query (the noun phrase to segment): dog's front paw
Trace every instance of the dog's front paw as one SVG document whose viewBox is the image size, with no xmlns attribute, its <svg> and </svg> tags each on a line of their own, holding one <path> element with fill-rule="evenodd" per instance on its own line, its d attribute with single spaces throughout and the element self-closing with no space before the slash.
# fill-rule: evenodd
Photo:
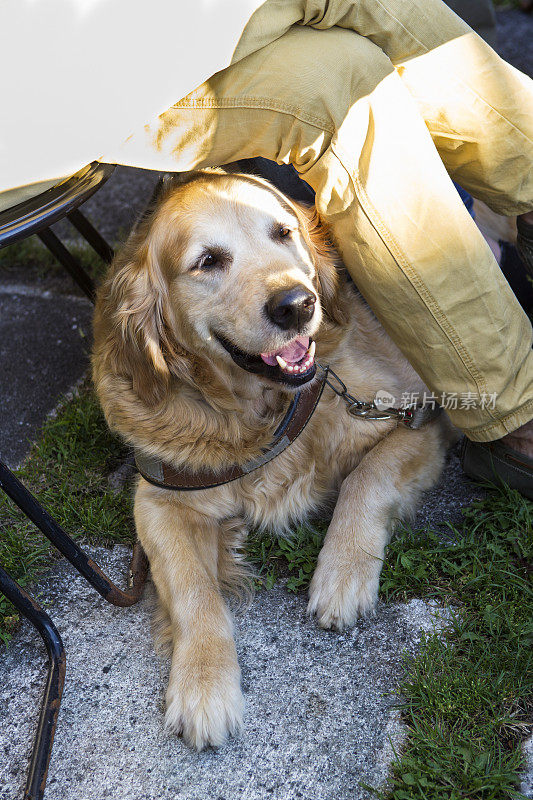
<svg viewBox="0 0 533 800">
<path fill-rule="evenodd" d="M 318 623 L 323 628 L 334 628 L 340 631 L 354 624 L 359 616 L 365 616 L 373 612 L 377 601 L 381 561 L 378 566 L 365 564 L 364 568 L 353 566 L 343 569 L 333 568 L 319 561 L 310 585 L 307 611 L 308 615 L 316 615 Z"/>
<path fill-rule="evenodd" d="M 242 726 L 243 698 L 240 687 L 240 671 L 235 654 L 227 654 L 229 658 L 217 659 L 213 662 L 208 662 L 197 657 L 189 658 L 175 652 L 167 695 L 167 710 L 165 718 L 166 728 L 182 736 L 187 744 L 199 750 L 207 746 L 221 746 L 229 735 L 235 735 Z"/>
</svg>

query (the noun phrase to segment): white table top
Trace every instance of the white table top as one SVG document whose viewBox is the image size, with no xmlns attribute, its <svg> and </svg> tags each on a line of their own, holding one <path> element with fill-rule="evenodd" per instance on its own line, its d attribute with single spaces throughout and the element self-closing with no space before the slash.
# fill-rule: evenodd
<svg viewBox="0 0 533 800">
<path fill-rule="evenodd" d="M 104 160 L 136 129 L 150 121 L 216 72 L 230 64 L 243 29 L 252 14 L 264 0 L 1 0 L 0 5 L 0 72 L 2 87 L 0 109 L 0 192 L 71 174 L 93 160 Z"/>
</svg>

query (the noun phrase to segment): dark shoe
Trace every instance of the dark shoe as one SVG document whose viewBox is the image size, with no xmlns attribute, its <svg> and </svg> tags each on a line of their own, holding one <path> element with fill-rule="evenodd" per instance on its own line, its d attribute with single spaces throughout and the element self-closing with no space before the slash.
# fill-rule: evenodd
<svg viewBox="0 0 533 800">
<path fill-rule="evenodd" d="M 517 490 L 526 497 L 533 501 L 533 459 L 504 445 L 501 441 L 496 441 L 483 443 L 471 441 L 465 437 L 461 449 L 461 464 L 465 473 L 470 477 L 479 480 L 484 480 L 498 484 L 505 483 L 510 487 Z"/>
<path fill-rule="evenodd" d="M 517 249 L 527 271 L 533 276 L 533 224 L 526 221 L 520 217 L 517 217 Z"/>
<path fill-rule="evenodd" d="M 521 255 L 513 245 L 505 241 L 498 241 L 501 249 L 500 268 L 514 293 L 525 312 L 529 315 L 533 310 L 533 283 L 528 273 L 527 268 Z"/>
</svg>

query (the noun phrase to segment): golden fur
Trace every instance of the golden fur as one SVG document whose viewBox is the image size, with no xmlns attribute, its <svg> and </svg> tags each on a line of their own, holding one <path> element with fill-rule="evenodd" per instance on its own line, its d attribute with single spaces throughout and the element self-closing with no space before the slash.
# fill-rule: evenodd
<svg viewBox="0 0 533 800">
<path fill-rule="evenodd" d="M 272 293 L 299 284 L 319 295 L 314 315 L 303 333 L 315 339 L 317 360 L 331 365 L 358 398 L 371 401 L 378 390 L 387 390 L 399 399 L 403 392 L 422 392 L 426 389 L 352 286 L 345 280 L 314 211 L 292 203 L 266 181 L 250 176 L 209 171 L 194 173 L 172 188 L 138 227 L 116 259 L 99 293 L 95 317 L 94 380 L 108 423 L 132 445 L 177 466 L 216 467 L 253 458 L 269 443 L 294 391 L 238 367 L 213 335 L 214 330 L 248 353 L 274 352 L 288 339 L 263 314 L 265 303 Z M 160 618 L 171 640 L 172 662 L 167 698 L 166 724 L 197 748 L 221 744 L 228 733 L 236 733 L 243 717 L 240 675 L 232 633 L 232 620 L 220 592 L 244 573 L 235 553 L 250 526 L 286 531 L 335 502 L 333 515 L 310 588 L 308 609 L 323 627 L 342 629 L 374 608 L 385 547 L 394 521 L 411 513 L 422 490 L 430 488 L 441 472 L 449 429 L 445 419 L 414 432 L 391 421 L 370 422 L 349 417 L 342 402 L 327 386 L 313 418 L 293 445 L 261 469 L 222 487 L 190 492 L 165 491 L 140 479 L 134 503 L 137 533 L 148 556 L 161 607 Z M 199 269 L 195 260 L 205 246 L 221 248 L 228 262 L 213 270 Z M 272 236 L 273 225 L 289 225 L 291 234 L 281 241 Z"/>
</svg>

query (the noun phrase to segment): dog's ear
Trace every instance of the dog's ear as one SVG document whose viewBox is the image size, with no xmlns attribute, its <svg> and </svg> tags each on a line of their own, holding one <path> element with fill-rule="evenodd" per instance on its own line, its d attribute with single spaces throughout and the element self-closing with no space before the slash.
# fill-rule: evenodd
<svg viewBox="0 0 533 800">
<path fill-rule="evenodd" d="M 304 222 L 310 247 L 315 265 L 317 287 L 323 310 L 332 322 L 342 325 L 346 324 L 348 320 L 346 311 L 343 307 L 339 274 L 336 264 L 339 258 L 330 241 L 327 229 L 321 220 L 315 206 L 308 207 L 298 204 L 299 215 Z"/>
<path fill-rule="evenodd" d="M 123 253 L 117 260 L 109 277 L 99 292 L 96 319 L 107 319 L 108 346 L 113 372 L 131 379 L 134 392 L 147 405 L 152 406 L 158 403 L 166 393 L 172 372 L 188 367 L 186 352 L 181 352 L 173 337 L 173 320 L 167 284 L 160 268 L 156 238 L 144 230 L 148 220 L 127 244 Z"/>
</svg>

